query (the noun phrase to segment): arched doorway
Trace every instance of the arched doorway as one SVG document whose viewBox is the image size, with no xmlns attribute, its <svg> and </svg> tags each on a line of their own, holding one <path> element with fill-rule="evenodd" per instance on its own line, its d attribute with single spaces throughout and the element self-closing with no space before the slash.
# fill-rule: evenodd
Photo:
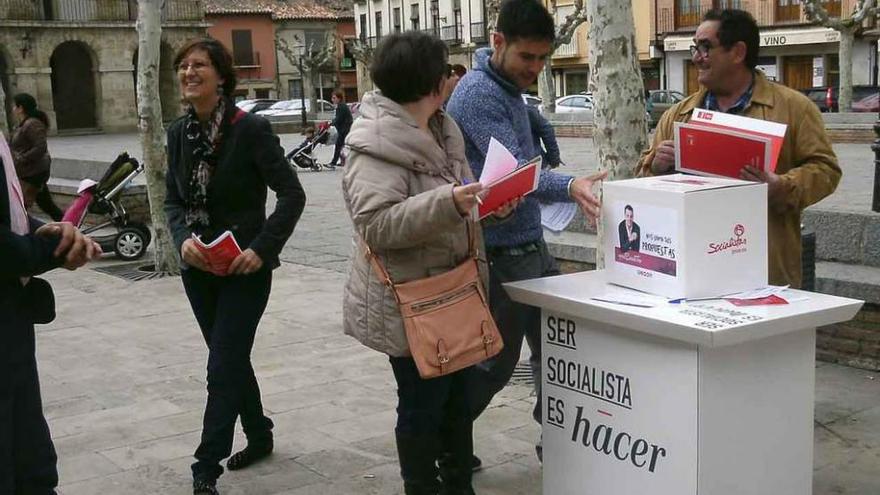
<svg viewBox="0 0 880 495">
<path fill-rule="evenodd" d="M 95 67 L 88 47 L 83 42 L 69 41 L 61 44 L 55 49 L 50 59 L 53 100 L 58 130 L 97 128 L 96 86 L 95 75 Z"/>
<path fill-rule="evenodd" d="M 2 119 L 2 123 L 0 123 L 0 129 L 10 129 L 12 125 L 12 115 L 11 110 L 13 93 L 12 95 L 9 75 L 11 72 L 11 68 L 3 51 L 2 47 L 0 47 L 0 101 L 0 119 Z"/>
</svg>

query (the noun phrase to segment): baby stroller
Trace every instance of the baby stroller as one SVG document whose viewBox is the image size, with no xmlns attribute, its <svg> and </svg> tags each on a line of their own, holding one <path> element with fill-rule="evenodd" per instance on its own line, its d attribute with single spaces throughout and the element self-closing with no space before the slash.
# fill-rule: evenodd
<svg viewBox="0 0 880 495">
<path fill-rule="evenodd" d="M 291 165 L 301 168 L 310 169 L 313 171 L 322 171 L 322 166 L 318 162 L 314 152 L 317 145 L 331 145 L 335 144 L 335 129 L 327 122 L 323 122 L 318 125 L 317 133 L 312 137 L 305 140 L 288 154 L 287 158 Z M 325 165 L 323 166 L 331 170 L 335 168 Z"/>
<path fill-rule="evenodd" d="M 69 222 L 81 228 L 88 213 L 107 217 L 105 221 L 93 226 L 82 229 L 83 233 L 88 235 L 98 242 L 105 253 L 114 252 L 121 259 L 128 261 L 139 259 L 144 255 L 151 240 L 151 232 L 145 224 L 131 221 L 128 214 L 120 201 L 122 193 L 136 177 L 144 171 L 143 166 L 124 152 L 115 159 L 98 183 L 87 178 L 82 181 L 78 190 L 79 196 L 66 211 L 62 221 Z M 100 230 L 112 226 L 115 232 L 109 234 L 95 233 Z"/>
</svg>

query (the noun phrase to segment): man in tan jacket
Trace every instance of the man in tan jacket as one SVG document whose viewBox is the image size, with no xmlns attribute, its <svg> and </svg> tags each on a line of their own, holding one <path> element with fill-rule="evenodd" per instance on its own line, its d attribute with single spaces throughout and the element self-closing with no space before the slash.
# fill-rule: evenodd
<svg viewBox="0 0 880 495">
<path fill-rule="evenodd" d="M 801 283 L 801 250 L 800 219 L 802 210 L 834 192 L 842 173 L 825 130 L 822 118 L 814 104 L 799 92 L 767 80 L 761 72 L 755 70 L 758 58 L 759 32 L 754 18 L 747 12 L 740 10 L 709 11 L 695 33 L 692 59 L 697 69 L 701 90 L 668 109 L 660 119 L 652 145 L 640 158 L 637 173 L 642 176 L 674 172 L 674 153 L 673 138 L 674 121 L 687 122 L 696 107 L 782 123 L 788 126 L 775 173 L 745 166 L 740 174 L 742 179 L 765 182 L 768 186 L 769 283 L 799 287 Z M 743 204 L 730 207 L 749 207 Z"/>
</svg>

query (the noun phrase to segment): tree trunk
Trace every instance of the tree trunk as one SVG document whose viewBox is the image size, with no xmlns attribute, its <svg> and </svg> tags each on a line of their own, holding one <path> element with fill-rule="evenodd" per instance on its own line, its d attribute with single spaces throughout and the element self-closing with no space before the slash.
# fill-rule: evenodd
<svg viewBox="0 0 880 495">
<path fill-rule="evenodd" d="M 552 73 L 552 69 L 550 59 L 545 63 L 544 68 L 540 74 L 538 79 L 539 95 L 543 102 L 543 108 L 545 113 L 551 113 L 555 112 L 555 102 L 556 96 L 555 89 L 555 84 Z"/>
<path fill-rule="evenodd" d="M 11 137 L 10 135 L 7 118 L 8 116 L 7 112 L 6 99 L 6 95 L 1 81 L 0 83 L 0 132 L 9 138 Z"/>
<path fill-rule="evenodd" d="M 590 25 L 588 38 L 590 46 L 589 53 L 590 85 L 594 98 L 594 148 L 600 169 L 608 170 L 608 180 L 631 178 L 640 155 L 647 144 L 647 130 L 644 88 L 639 68 L 635 43 L 635 28 L 631 2 L 587 2 L 588 21 Z M 598 223 L 597 254 L 597 267 L 604 266 L 603 244 L 604 231 L 601 219 Z"/>
<path fill-rule="evenodd" d="M 138 33 L 138 69 L 137 87 L 139 124 L 152 225 L 155 233 L 154 238 L 155 266 L 156 271 L 179 273 L 178 254 L 171 237 L 163 207 L 166 192 L 165 181 L 166 158 L 165 151 L 165 135 L 162 123 L 162 113 L 159 94 L 159 81 L 161 25 L 161 10 L 164 0 L 139 0 L 136 28 Z"/>
<path fill-rule="evenodd" d="M 852 105 L 852 50 L 854 42 L 855 28 L 840 29 L 839 56 L 839 83 L 838 112 L 850 112 Z"/>
</svg>

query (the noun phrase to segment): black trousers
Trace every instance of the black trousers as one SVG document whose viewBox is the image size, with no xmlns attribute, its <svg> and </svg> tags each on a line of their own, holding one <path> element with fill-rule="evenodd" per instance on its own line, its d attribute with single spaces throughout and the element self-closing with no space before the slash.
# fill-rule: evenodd
<svg viewBox="0 0 880 495">
<path fill-rule="evenodd" d="M 270 292 L 272 275 L 270 270 L 264 269 L 252 275 L 219 277 L 190 267 L 182 273 L 184 287 L 208 348 L 207 377 L 208 398 L 204 414 L 201 442 L 195 453 L 196 462 L 191 466 L 194 478 L 214 480 L 224 472 L 219 462 L 231 454 L 236 420 L 240 417 L 249 445 L 272 440 L 272 421 L 264 415 L 259 389 L 250 358 L 257 327 L 266 306 Z"/>
<path fill-rule="evenodd" d="M 347 133 L 342 133 L 340 132 L 335 143 L 334 154 L 332 159 L 330 165 L 336 166 L 340 157 L 343 148 L 345 143 L 345 138 L 347 137 Z"/>
<path fill-rule="evenodd" d="M 53 221 L 60 221 L 63 217 L 63 211 L 55 204 L 47 185 L 48 180 L 50 177 L 50 172 L 49 171 L 32 176 L 20 179 L 31 185 L 38 190 L 35 201 L 42 211 L 51 217 Z"/>
<path fill-rule="evenodd" d="M 469 384 L 469 398 L 474 420 L 483 412 L 497 393 L 507 385 L 520 358 L 522 344 L 524 336 L 531 350 L 530 363 L 538 399 L 533 411 L 534 420 L 541 424 L 541 319 L 540 308 L 514 302 L 503 287 L 503 283 L 556 275 L 560 273 L 555 260 L 549 252 L 544 241 L 539 241 L 530 251 L 513 254 L 504 250 L 488 249 L 487 254 L 490 270 L 490 308 L 503 339 L 504 347 L 498 355 L 476 366 Z"/>
<path fill-rule="evenodd" d="M 57 460 L 56 454 L 47 423 L 43 414 L 36 359 L 32 356 L 23 363 L 6 363 L 1 367 L 4 376 L 0 377 L 0 493 L 12 495 L 54 495 L 58 480 L 56 464 Z"/>
<path fill-rule="evenodd" d="M 470 367 L 448 375 L 424 380 L 419 375 L 414 360 L 409 357 L 391 357 L 390 360 L 398 388 L 397 424 L 395 430 L 401 473 L 407 493 L 432 493 L 439 488 L 439 478 L 443 478 L 443 485 L 452 488 L 470 487 L 471 461 L 473 452 L 472 431 L 472 421 L 467 400 L 466 386 L 474 367 Z M 441 461 L 444 470 L 441 474 L 437 464 Z"/>
</svg>

